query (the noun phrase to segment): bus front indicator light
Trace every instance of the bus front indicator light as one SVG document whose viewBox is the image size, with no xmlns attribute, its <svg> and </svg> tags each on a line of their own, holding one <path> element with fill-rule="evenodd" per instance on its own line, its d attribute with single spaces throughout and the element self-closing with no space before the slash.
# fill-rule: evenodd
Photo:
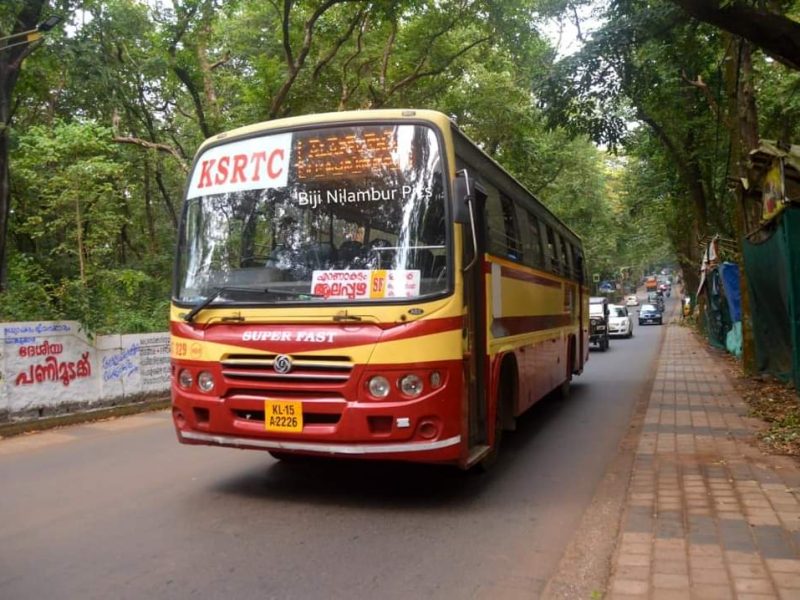
<svg viewBox="0 0 800 600">
<path fill-rule="evenodd" d="M 208 371 L 203 371 L 198 374 L 197 380 L 197 385 L 201 391 L 207 393 L 211 392 L 214 388 L 215 383 L 213 375 Z"/>
<path fill-rule="evenodd" d="M 404 395 L 414 398 L 420 395 L 423 390 L 423 384 L 422 380 L 418 375 L 410 374 L 401 378 L 399 382 L 399 388 Z"/>
<path fill-rule="evenodd" d="M 184 369 L 179 372 L 178 379 L 179 386 L 185 389 L 191 388 L 193 381 L 193 377 L 190 371 L 186 369 Z"/>
<path fill-rule="evenodd" d="M 369 392 L 373 397 L 381 399 L 385 398 L 389 395 L 390 387 L 389 381 L 385 377 L 378 375 L 371 378 L 368 383 L 368 388 Z"/>
</svg>

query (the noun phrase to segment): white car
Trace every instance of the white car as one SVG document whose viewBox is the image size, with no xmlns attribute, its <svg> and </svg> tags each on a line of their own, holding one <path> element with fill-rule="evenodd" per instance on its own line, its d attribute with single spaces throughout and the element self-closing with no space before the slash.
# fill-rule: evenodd
<svg viewBox="0 0 800 600">
<path fill-rule="evenodd" d="M 625 299 L 625 303 L 627 307 L 634 306 L 638 306 L 639 304 L 638 296 L 636 295 L 628 295 Z"/>
<path fill-rule="evenodd" d="M 625 306 L 617 305 L 609 305 L 609 323 L 608 327 L 610 336 L 620 336 L 630 338 L 633 336 L 633 321 Z"/>
</svg>

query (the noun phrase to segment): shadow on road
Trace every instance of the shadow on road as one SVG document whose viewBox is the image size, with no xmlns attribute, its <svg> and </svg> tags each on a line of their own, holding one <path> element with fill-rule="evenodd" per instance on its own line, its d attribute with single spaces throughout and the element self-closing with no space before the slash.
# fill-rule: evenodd
<svg viewBox="0 0 800 600">
<path fill-rule="evenodd" d="M 549 395 L 517 420 L 517 430 L 504 435 L 499 460 L 487 474 L 475 469 L 465 472 L 450 466 L 378 461 L 302 457 L 295 461 L 276 461 L 265 455 L 266 468 L 253 468 L 217 482 L 213 488 L 214 492 L 254 499 L 287 501 L 381 509 L 394 508 L 434 509 L 444 507 L 452 509 L 478 503 L 485 494 L 502 494 L 503 488 L 513 488 L 515 478 L 526 477 L 529 471 L 529 459 L 537 450 L 539 436 L 565 411 L 577 410 L 585 395 L 581 383 L 573 383 L 571 397 L 565 402 Z"/>
</svg>

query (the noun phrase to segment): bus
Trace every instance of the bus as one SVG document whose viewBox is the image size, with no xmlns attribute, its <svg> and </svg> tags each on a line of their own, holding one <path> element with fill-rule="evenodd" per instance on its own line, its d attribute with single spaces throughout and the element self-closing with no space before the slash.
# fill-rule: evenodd
<svg viewBox="0 0 800 600">
<path fill-rule="evenodd" d="M 588 356 L 588 290 L 581 239 L 476 145 L 446 116 L 435 111 L 398 109 L 330 113 L 282 119 L 245 127 L 211 137 L 199 148 L 188 180 L 177 245 L 170 316 L 172 416 L 179 442 L 265 450 L 281 460 L 311 455 L 486 466 L 495 460 L 503 431 L 514 429 L 515 419 L 548 393 L 567 394 L 572 376 L 581 373 Z"/>
</svg>

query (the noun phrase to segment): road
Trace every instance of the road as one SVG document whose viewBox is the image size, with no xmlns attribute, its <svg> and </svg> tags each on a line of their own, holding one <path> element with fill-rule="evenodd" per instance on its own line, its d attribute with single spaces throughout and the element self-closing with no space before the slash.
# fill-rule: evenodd
<svg viewBox="0 0 800 600">
<path fill-rule="evenodd" d="M 632 340 L 612 340 L 609 352 L 592 351 L 587 371 L 575 380 L 568 402 L 544 401 L 518 422 L 518 431 L 506 436 L 500 460 L 489 474 L 464 473 L 448 468 L 411 465 L 317 461 L 300 464 L 279 463 L 263 452 L 177 445 L 167 412 L 145 414 L 0 441 L 0 595 L 1 599 L 216 598 L 257 599 L 400 598 L 533 598 L 539 594 L 554 570 L 627 430 L 636 399 L 646 391 L 664 328 L 637 326 Z"/>
</svg>

